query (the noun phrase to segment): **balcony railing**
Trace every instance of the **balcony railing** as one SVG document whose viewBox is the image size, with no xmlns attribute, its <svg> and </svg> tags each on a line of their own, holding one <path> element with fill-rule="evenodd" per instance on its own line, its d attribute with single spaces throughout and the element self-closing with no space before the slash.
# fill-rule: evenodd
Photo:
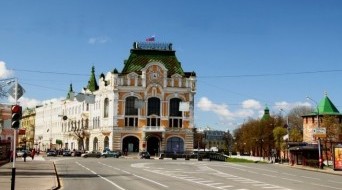
<svg viewBox="0 0 342 190">
<path fill-rule="evenodd" d="M 169 128 L 182 128 L 182 117 L 169 117 Z"/>
<path fill-rule="evenodd" d="M 125 116 L 125 126 L 128 127 L 137 127 L 138 125 L 138 116 Z"/>
</svg>

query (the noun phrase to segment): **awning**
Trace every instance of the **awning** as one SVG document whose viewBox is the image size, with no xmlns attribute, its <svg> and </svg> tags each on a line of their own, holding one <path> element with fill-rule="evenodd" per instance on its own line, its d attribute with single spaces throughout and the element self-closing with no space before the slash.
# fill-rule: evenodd
<svg viewBox="0 0 342 190">
<path fill-rule="evenodd" d="M 318 146 L 316 145 L 308 145 L 306 146 L 295 146 L 288 149 L 291 151 L 318 151 Z"/>
</svg>

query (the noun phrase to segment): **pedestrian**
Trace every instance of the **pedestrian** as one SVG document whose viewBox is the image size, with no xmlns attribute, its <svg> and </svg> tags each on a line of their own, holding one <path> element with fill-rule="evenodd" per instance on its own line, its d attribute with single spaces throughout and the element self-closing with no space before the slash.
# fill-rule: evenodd
<svg viewBox="0 0 342 190">
<path fill-rule="evenodd" d="M 31 152 L 31 157 L 33 161 L 34 159 L 34 158 L 36 151 L 34 148 Z"/>
<path fill-rule="evenodd" d="M 24 162 L 26 162 L 27 153 L 26 149 L 23 154 Z"/>
</svg>

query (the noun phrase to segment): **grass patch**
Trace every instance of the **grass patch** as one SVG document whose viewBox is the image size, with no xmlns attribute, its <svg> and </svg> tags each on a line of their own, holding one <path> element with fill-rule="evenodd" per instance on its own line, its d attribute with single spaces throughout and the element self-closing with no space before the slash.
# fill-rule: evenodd
<svg viewBox="0 0 342 190">
<path fill-rule="evenodd" d="M 255 161 L 245 159 L 239 158 L 232 158 L 230 157 L 226 159 L 226 162 L 231 162 L 246 163 L 255 163 Z"/>
</svg>

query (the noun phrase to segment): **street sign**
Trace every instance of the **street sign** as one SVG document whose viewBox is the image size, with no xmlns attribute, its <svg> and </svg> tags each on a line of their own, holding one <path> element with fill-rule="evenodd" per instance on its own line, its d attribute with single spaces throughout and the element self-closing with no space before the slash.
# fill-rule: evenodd
<svg viewBox="0 0 342 190">
<path fill-rule="evenodd" d="M 18 83 L 17 86 L 17 99 L 18 99 L 23 96 L 23 95 L 25 92 L 24 88 Z M 10 94 L 12 98 L 16 98 L 15 94 L 16 96 L 15 88 L 16 90 L 16 85 L 13 85 L 9 88 L 8 93 L 9 94 Z"/>
<path fill-rule="evenodd" d="M 313 131 L 313 136 L 317 138 L 326 138 L 326 128 L 322 127 L 318 128 L 314 128 Z"/>
</svg>

